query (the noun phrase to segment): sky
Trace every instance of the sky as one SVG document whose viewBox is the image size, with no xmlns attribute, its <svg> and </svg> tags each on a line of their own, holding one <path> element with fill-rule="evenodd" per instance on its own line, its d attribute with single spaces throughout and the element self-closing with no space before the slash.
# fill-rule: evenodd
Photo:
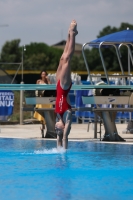
<svg viewBox="0 0 133 200">
<path fill-rule="evenodd" d="M 10 41 L 14 39 L 20 39 L 21 41 L 20 45 L 24 45 L 29 44 L 32 42 L 43 42 L 49 45 L 55 44 L 62 40 L 62 39 L 66 39 L 67 34 L 69 25 L 72 19 L 76 19 L 79 34 L 77 35 L 76 42 L 83 44 L 92 40 L 96 39 L 100 31 L 105 27 L 109 25 L 112 27 L 119 27 L 122 22 L 133 24 L 133 0 L 0 0 L 0 50 L 6 41 Z"/>
</svg>

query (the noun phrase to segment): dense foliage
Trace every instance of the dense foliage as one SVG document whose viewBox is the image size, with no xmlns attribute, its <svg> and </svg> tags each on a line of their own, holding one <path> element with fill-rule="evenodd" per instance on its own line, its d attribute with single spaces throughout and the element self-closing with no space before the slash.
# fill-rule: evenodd
<svg viewBox="0 0 133 200">
<path fill-rule="evenodd" d="M 28 45 L 26 45 L 26 51 L 24 51 L 24 47 L 20 47 L 20 39 L 18 39 L 11 41 L 7 41 L 4 45 L 2 49 L 1 56 L 1 62 L 17 63 L 21 62 L 22 58 L 22 54 L 23 54 L 24 62 L 24 70 L 43 70 L 41 69 L 50 70 L 56 70 L 59 62 L 60 57 L 62 53 L 62 50 L 55 48 L 51 47 L 44 43 L 32 43 Z M 106 68 L 110 71 L 119 71 L 120 69 L 114 48 L 110 48 L 108 49 L 103 49 L 102 51 L 104 56 Z M 93 48 L 91 49 L 86 49 L 86 55 L 90 70 L 100 71 L 103 70 L 103 69 L 98 50 Z M 126 23 L 121 23 L 120 27 L 118 28 L 109 26 L 105 27 L 102 31 L 100 31 L 98 36 L 96 37 L 100 37 L 108 34 L 127 29 L 127 27 L 128 27 L 133 30 L 133 25 Z M 73 56 L 71 64 L 71 67 L 73 71 L 86 71 L 86 69 L 82 55 L 80 56 Z M 127 57 L 128 59 L 127 53 L 127 49 L 126 47 L 122 47 L 121 51 L 122 55 L 122 63 L 125 71 L 127 71 Z M 1 66 L 2 69 L 17 69 L 18 67 L 19 66 L 13 64 L 11 65 L 6 64 L 2 65 Z"/>
</svg>

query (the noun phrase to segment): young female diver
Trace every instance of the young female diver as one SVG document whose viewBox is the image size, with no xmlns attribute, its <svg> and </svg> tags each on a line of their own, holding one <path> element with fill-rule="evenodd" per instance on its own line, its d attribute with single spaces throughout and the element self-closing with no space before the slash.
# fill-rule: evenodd
<svg viewBox="0 0 133 200">
<path fill-rule="evenodd" d="M 71 71 L 70 62 L 74 52 L 75 48 L 75 37 L 78 33 L 77 28 L 77 24 L 75 20 L 72 20 L 72 21 L 69 28 L 68 35 L 66 43 L 63 54 L 62 55 L 59 64 L 56 75 L 57 88 L 56 89 L 57 94 L 56 98 L 55 111 L 57 114 L 58 121 L 57 121 L 55 125 L 55 129 L 57 134 L 57 147 L 63 146 L 64 149 L 67 149 L 68 143 L 68 136 L 70 132 L 71 128 L 72 117 L 72 113 L 69 99 L 68 94 L 70 90 L 72 85 L 71 76 Z"/>
</svg>

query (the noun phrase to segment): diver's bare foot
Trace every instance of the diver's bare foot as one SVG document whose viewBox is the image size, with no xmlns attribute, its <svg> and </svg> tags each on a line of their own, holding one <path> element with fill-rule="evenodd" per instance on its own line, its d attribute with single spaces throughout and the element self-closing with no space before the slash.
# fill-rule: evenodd
<svg viewBox="0 0 133 200">
<path fill-rule="evenodd" d="M 76 36 L 78 34 L 77 27 L 77 22 L 74 20 L 72 20 L 72 21 L 69 28 L 69 34 L 73 32 Z"/>
<path fill-rule="evenodd" d="M 75 20 L 72 20 L 71 24 L 70 25 L 69 29 L 74 31 L 77 30 L 77 24 Z"/>
</svg>

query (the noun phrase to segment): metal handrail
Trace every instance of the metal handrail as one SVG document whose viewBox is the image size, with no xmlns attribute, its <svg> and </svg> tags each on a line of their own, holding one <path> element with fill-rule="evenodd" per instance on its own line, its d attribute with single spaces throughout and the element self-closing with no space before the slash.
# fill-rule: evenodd
<svg viewBox="0 0 133 200">
<path fill-rule="evenodd" d="M 126 45 L 128 47 L 130 55 L 130 57 L 132 61 L 133 64 L 133 60 L 131 51 L 129 47 L 129 45 L 132 45 L 133 47 L 133 44 L 130 42 L 103 42 L 105 41 L 97 43 L 92 42 L 88 42 L 84 44 L 83 44 L 82 48 L 82 52 L 85 64 L 88 74 L 88 75 L 90 79 L 91 84 L 93 84 L 92 79 L 92 77 L 96 77 L 92 75 L 91 76 L 89 66 L 87 62 L 84 50 L 85 50 L 85 46 L 88 45 L 90 46 L 99 48 L 99 51 L 102 63 L 104 70 L 105 74 L 104 78 L 105 76 L 109 85 L 109 78 L 107 77 L 111 76 L 107 74 L 107 72 L 103 57 L 101 50 L 101 47 L 104 46 L 114 46 L 115 48 L 119 63 L 123 77 L 127 77 L 127 75 L 124 75 L 124 72 L 122 64 L 120 57 L 120 52 L 118 51 L 120 47 L 121 44 L 122 45 Z M 118 45 L 119 47 L 117 47 Z M 118 78 L 118 75 L 117 76 Z"/>
<path fill-rule="evenodd" d="M 93 84 L 92 79 L 90 73 L 89 67 L 85 56 L 84 50 L 85 46 L 89 43 L 84 43 L 86 44 L 83 44 L 82 48 L 82 52 L 84 60 L 88 74 L 88 75 L 90 79 L 91 84 Z"/>
<path fill-rule="evenodd" d="M 56 85 L 54 84 L 42 85 L 44 84 L 0 84 L 0 90 L 26 90 L 24 91 L 29 90 L 56 90 Z M 83 85 L 72 85 L 71 90 L 80 90 L 97 89 L 110 89 L 108 88 L 116 89 L 129 90 L 133 90 L 133 85 L 85 85 L 81 84 Z"/>
<path fill-rule="evenodd" d="M 109 84 L 109 79 L 107 73 L 107 72 L 104 61 L 103 56 L 101 51 L 101 47 L 104 42 L 101 42 L 99 45 L 99 51 L 101 59 L 103 66 L 105 74 L 107 80 L 108 86 Z"/>
</svg>

